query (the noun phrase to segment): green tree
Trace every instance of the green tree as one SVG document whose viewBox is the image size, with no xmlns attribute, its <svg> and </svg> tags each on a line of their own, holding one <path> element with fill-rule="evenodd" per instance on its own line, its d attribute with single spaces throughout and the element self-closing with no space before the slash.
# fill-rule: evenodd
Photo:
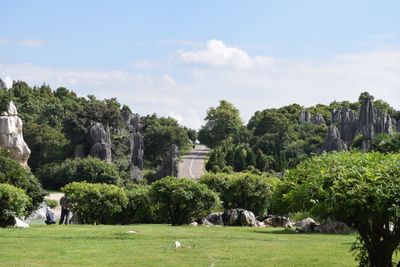
<svg viewBox="0 0 400 267">
<path fill-rule="evenodd" d="M 188 179 L 179 179 L 175 177 L 166 177 L 152 184 L 150 191 L 150 195 L 153 203 L 159 207 L 158 212 L 171 221 L 172 225 L 180 225 L 191 222 L 191 220 L 197 219 L 201 216 L 204 216 L 219 204 L 219 199 L 216 193 L 210 190 L 204 185 Z"/>
<path fill-rule="evenodd" d="M 229 141 L 237 137 L 240 133 L 244 127 L 240 115 L 239 110 L 236 108 L 229 102 L 225 100 L 221 100 L 220 104 L 217 108 L 211 107 L 207 112 L 205 120 L 205 124 L 200 130 L 198 136 L 200 142 L 206 145 L 211 148 L 213 148 L 225 142 L 229 143 Z"/>
<path fill-rule="evenodd" d="M 336 153 L 324 154 L 305 161 L 292 170 L 288 171 L 284 179 L 284 183 L 279 186 L 274 196 L 275 210 L 283 213 L 299 211 L 309 211 L 318 218 L 336 220 L 344 222 L 358 231 L 361 244 L 358 248 L 360 253 L 359 259 L 363 259 L 360 263 L 363 267 L 366 259 L 368 266 L 380 267 L 393 265 L 392 260 L 393 253 L 399 247 L 400 239 L 400 154 L 367 153 L 355 152 Z"/>
</svg>

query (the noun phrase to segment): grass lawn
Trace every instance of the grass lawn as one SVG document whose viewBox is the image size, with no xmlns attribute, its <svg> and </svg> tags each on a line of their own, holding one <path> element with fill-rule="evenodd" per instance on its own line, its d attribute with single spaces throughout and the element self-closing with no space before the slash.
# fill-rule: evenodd
<svg viewBox="0 0 400 267">
<path fill-rule="evenodd" d="M 86 225 L 57 225 L 53 226 L 39 225 L 33 225 L 28 229 L 0 229 L 0 266 L 191 266 L 332 266 L 357 266 L 349 250 L 351 245 L 355 241 L 355 236 L 310 234 L 298 234 L 277 228 L 211 227 L 173 227 L 166 225 L 96 226 Z M 175 240 L 182 242 L 183 248 L 175 249 L 174 244 Z M 128 230 L 134 230 L 138 234 L 127 234 Z"/>
</svg>

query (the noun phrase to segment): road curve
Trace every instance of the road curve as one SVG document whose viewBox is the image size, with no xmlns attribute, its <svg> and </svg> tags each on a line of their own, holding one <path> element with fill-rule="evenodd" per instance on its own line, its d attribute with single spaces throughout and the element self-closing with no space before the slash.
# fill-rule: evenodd
<svg viewBox="0 0 400 267">
<path fill-rule="evenodd" d="M 201 145 L 196 145 L 194 149 L 183 157 L 183 159 L 180 164 L 180 166 L 179 177 L 183 178 L 187 178 L 197 180 L 204 174 L 205 170 L 204 171 L 205 160 L 208 156 L 210 150 L 206 147 Z"/>
</svg>

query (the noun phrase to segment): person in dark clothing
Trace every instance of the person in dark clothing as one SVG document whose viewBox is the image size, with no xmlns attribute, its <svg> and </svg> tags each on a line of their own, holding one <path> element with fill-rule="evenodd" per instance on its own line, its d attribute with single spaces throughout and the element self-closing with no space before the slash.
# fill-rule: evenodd
<svg viewBox="0 0 400 267">
<path fill-rule="evenodd" d="M 67 225 L 68 224 L 70 211 L 69 207 L 69 203 L 66 197 L 64 195 L 60 200 L 61 210 L 61 214 L 59 223 L 60 225 L 64 223 Z"/>
<path fill-rule="evenodd" d="M 47 225 L 56 224 L 56 220 L 54 212 L 51 211 L 50 207 L 47 207 L 46 215 L 46 219 L 45 222 Z"/>
</svg>

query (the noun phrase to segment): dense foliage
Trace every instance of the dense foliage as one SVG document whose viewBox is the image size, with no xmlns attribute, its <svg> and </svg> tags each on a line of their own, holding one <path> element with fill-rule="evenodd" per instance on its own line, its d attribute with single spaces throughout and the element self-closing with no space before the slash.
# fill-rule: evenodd
<svg viewBox="0 0 400 267">
<path fill-rule="evenodd" d="M 24 190 L 21 189 L 9 184 L 0 183 L 0 227 L 8 226 L 13 224 L 14 216 L 21 216 L 25 214 L 26 209 L 29 205 L 31 200 L 27 195 Z"/>
<path fill-rule="evenodd" d="M 221 101 L 218 107 L 209 109 L 205 118 L 206 124 L 199 132 L 199 140 L 212 148 L 209 160 L 206 166 L 207 171 L 219 171 L 228 166 L 232 167 L 236 172 L 245 170 L 251 165 L 261 171 L 267 171 L 271 170 L 280 172 L 294 167 L 302 161 L 319 152 L 327 133 L 327 125 L 331 125 L 331 114 L 336 109 L 347 108 L 357 112 L 364 98 L 372 97 L 364 91 L 357 102 L 350 102 L 346 101 L 340 102 L 335 101 L 328 105 L 319 104 L 314 106 L 305 108 L 297 104 L 293 104 L 279 108 L 267 109 L 255 112 L 245 128 L 241 122 L 239 111 L 230 103 L 226 101 Z M 375 136 L 370 149 L 385 152 L 400 152 L 400 139 L 397 134 L 391 136 L 383 134 Z M 375 100 L 374 105 L 381 113 L 389 115 L 393 118 L 398 119 L 400 113 L 396 111 L 387 103 L 381 100 Z M 303 110 L 314 116 L 318 115 L 325 121 L 321 123 L 315 123 L 311 121 L 300 121 L 299 116 Z M 356 136 L 352 144 L 348 144 L 352 148 L 359 148 L 362 141 L 362 136 Z"/>
<path fill-rule="evenodd" d="M 38 171 L 38 175 L 45 187 L 49 188 L 58 189 L 69 183 L 74 182 L 87 181 L 85 182 L 95 183 L 118 184 L 120 183 L 120 177 L 117 169 L 114 165 L 98 159 L 90 157 L 82 159 L 68 159 L 60 164 L 52 164 L 46 165 Z"/>
<path fill-rule="evenodd" d="M 85 155 L 89 155 L 91 146 L 87 142 L 87 131 L 93 122 L 101 122 L 104 126 L 109 125 L 111 135 L 113 164 L 117 166 L 120 177 L 124 179 L 130 179 L 128 159 L 129 155 L 129 148 L 127 144 L 129 132 L 121 115 L 121 111 L 129 108 L 120 104 L 115 98 L 100 100 L 92 95 L 86 97 L 79 97 L 73 92 L 63 87 L 53 90 L 47 85 L 31 87 L 23 81 L 13 82 L 12 88 L 5 90 L 0 90 L 0 112 L 6 109 L 10 100 L 14 101 L 24 125 L 24 139 L 32 151 L 28 164 L 35 175 L 49 171 L 49 164 L 58 164 L 73 156 L 76 148 L 82 149 Z M 172 144 L 177 144 L 183 152 L 191 147 L 191 140 L 195 141 L 196 136 L 195 131 L 179 125 L 175 119 L 159 117 L 156 114 L 142 117 L 145 151 L 144 156 L 145 166 L 155 168 L 160 162 Z"/>
<path fill-rule="evenodd" d="M 114 185 L 100 184 L 95 184 L 84 182 L 72 182 L 64 187 L 62 190 L 67 197 L 71 208 L 84 223 L 101 224 L 106 223 L 109 218 L 118 213 L 128 204 L 128 199 L 124 190 L 121 188 Z"/>
<path fill-rule="evenodd" d="M 237 173 L 233 174 L 217 173 L 209 173 L 200 178 L 200 183 L 205 184 L 210 189 L 218 193 L 222 202 L 224 209 L 240 208 L 252 211 L 257 215 L 264 215 L 269 207 L 272 190 L 278 181 L 277 178 L 247 173 Z"/>
<path fill-rule="evenodd" d="M 284 183 L 279 186 L 274 197 L 275 209 L 285 213 L 292 211 L 301 211 L 306 210 L 321 218 L 342 221 L 356 229 L 360 235 L 359 239 L 361 243 L 360 252 L 361 265 L 366 264 L 370 266 L 392 266 L 392 254 L 399 247 L 400 239 L 400 154 L 392 154 L 348 152 L 326 154 L 305 161 L 292 170 L 288 171 L 284 179 Z"/>
<path fill-rule="evenodd" d="M 204 185 L 188 179 L 179 179 L 175 177 L 166 177 L 152 184 L 150 191 L 150 195 L 154 204 L 158 207 L 158 212 L 166 218 L 168 218 L 172 225 L 180 225 L 189 223 L 193 220 L 205 215 L 213 209 L 217 207 L 219 203 L 219 199 L 216 193 L 209 189 Z"/>
<path fill-rule="evenodd" d="M 24 168 L 17 162 L 11 158 L 9 152 L 0 148 L 0 183 L 10 184 L 23 190 L 24 190 L 31 200 L 27 206 L 25 210 L 25 216 L 34 211 L 35 211 L 40 204 L 43 200 L 45 193 L 42 188 L 36 177 L 28 170 Z"/>
</svg>

